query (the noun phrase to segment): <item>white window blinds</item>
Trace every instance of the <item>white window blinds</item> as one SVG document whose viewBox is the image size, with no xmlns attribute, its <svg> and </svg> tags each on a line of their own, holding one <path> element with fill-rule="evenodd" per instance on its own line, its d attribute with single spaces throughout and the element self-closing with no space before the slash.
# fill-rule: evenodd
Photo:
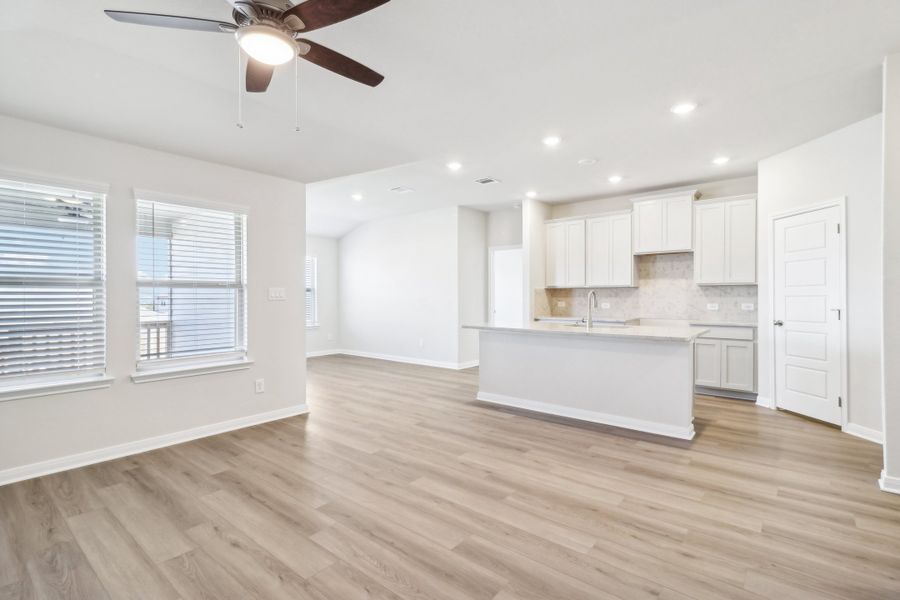
<svg viewBox="0 0 900 600">
<path fill-rule="evenodd" d="M 95 193 L 0 180 L 0 379 L 8 383 L 28 378 L 51 378 L 66 373 L 103 373 L 106 362 L 106 322 L 104 244 L 104 195 Z"/>
<path fill-rule="evenodd" d="M 313 327 L 318 325 L 317 312 L 317 258 L 313 257 L 307 256 L 305 260 L 305 322 L 307 327 Z"/>
<path fill-rule="evenodd" d="M 246 218 L 244 214 L 155 201 L 137 200 L 138 226 L 137 250 L 138 260 L 139 322 L 139 361 L 146 365 L 168 359 L 224 359 L 246 355 Z"/>
</svg>

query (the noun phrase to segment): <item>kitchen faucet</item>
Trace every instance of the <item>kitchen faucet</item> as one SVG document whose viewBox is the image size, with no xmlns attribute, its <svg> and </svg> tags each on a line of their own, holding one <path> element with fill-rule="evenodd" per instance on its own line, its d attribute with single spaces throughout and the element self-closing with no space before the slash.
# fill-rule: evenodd
<svg viewBox="0 0 900 600">
<path fill-rule="evenodd" d="M 597 303 L 596 290 L 591 290 L 588 296 L 588 311 L 586 325 L 587 330 L 589 333 L 592 329 L 593 317 L 593 309 L 597 307 Z"/>
</svg>

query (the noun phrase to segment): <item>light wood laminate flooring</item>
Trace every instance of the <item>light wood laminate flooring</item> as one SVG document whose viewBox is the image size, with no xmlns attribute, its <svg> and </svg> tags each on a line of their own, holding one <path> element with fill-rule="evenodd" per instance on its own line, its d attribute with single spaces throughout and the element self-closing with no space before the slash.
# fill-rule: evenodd
<svg viewBox="0 0 900 600">
<path fill-rule="evenodd" d="M 880 492 L 875 482 L 881 467 L 881 447 L 818 423 L 744 402 L 698 396 L 696 403 L 696 439 L 686 442 L 496 408 L 476 403 L 477 369 L 460 372 L 339 356 L 309 360 L 309 414 L 0 488 L 0 598 L 76 598 L 362 600 L 483 600 L 900 599 L 900 497 Z"/>
</svg>

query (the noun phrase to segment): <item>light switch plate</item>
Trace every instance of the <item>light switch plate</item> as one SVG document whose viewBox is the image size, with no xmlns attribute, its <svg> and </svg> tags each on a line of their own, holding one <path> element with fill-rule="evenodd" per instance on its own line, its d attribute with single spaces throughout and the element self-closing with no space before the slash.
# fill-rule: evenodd
<svg viewBox="0 0 900 600">
<path fill-rule="evenodd" d="M 603 302 L 602 304 L 601 302 L 601 308 L 604 309 L 609 309 L 611 308 L 611 304 L 607 302 Z"/>
<path fill-rule="evenodd" d="M 708 303 L 707 306 L 707 310 L 710 311 L 718 311 L 719 309 L 719 304 L 715 303 Z"/>
<path fill-rule="evenodd" d="M 268 301 L 284 301 L 287 299 L 286 292 L 286 288 L 276 288 L 272 287 L 268 289 Z"/>
<path fill-rule="evenodd" d="M 752 303 L 742 303 L 741 306 L 741 310 L 744 311 L 753 311 L 755 307 L 756 306 Z"/>
</svg>

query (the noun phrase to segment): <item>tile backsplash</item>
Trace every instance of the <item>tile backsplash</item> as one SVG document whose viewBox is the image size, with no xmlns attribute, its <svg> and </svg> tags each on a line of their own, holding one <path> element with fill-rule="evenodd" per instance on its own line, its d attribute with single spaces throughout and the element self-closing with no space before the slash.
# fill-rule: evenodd
<svg viewBox="0 0 900 600">
<path fill-rule="evenodd" d="M 689 253 L 637 256 L 638 288 L 597 288 L 597 304 L 609 303 L 609 308 L 598 307 L 594 312 L 596 318 L 626 319 L 637 318 L 681 319 L 699 322 L 726 322 L 757 323 L 757 286 L 698 286 L 693 279 L 693 255 Z M 581 317 L 587 315 L 587 299 L 590 289 L 549 289 L 536 291 L 536 314 L 543 315 L 547 309 L 550 316 L 572 316 Z M 753 304 L 753 310 L 748 311 L 741 309 L 744 304 Z M 710 303 L 718 305 L 718 311 L 709 310 Z"/>
</svg>

